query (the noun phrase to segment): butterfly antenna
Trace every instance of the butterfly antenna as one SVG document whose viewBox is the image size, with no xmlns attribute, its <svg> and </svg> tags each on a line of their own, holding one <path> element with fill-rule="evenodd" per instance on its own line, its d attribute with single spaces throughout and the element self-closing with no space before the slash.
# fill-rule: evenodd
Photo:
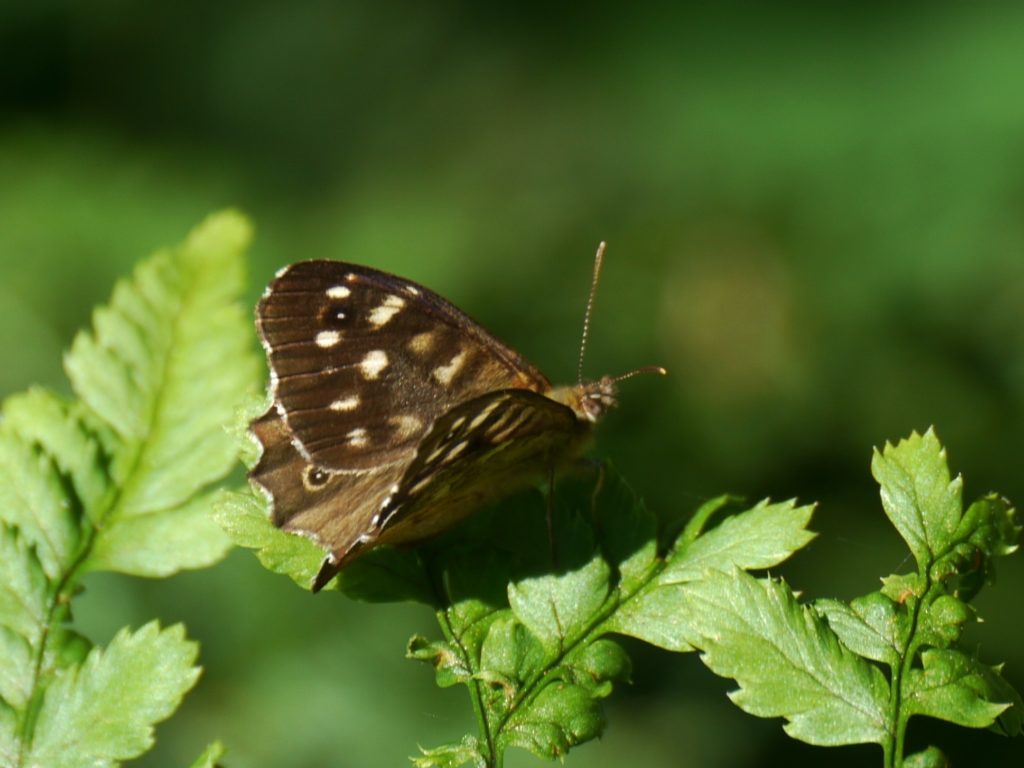
<svg viewBox="0 0 1024 768">
<path fill-rule="evenodd" d="M 598 247 L 595 257 L 591 286 L 586 307 L 579 353 L 577 383 L 582 385 L 583 377 L 583 367 L 586 345 L 588 337 L 590 321 L 600 275 L 606 243 L 602 240 Z"/>
<path fill-rule="evenodd" d="M 613 382 L 617 383 L 641 374 L 652 373 L 656 373 L 660 375 L 667 375 L 667 371 L 664 367 L 655 365 L 650 365 L 638 368 L 619 375 L 612 378 Z"/>
</svg>

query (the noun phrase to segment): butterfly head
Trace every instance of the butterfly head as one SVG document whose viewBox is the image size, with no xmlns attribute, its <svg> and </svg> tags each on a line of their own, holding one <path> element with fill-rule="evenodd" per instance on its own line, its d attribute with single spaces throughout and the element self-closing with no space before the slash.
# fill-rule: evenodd
<svg viewBox="0 0 1024 768">
<path fill-rule="evenodd" d="M 618 382 L 641 373 L 658 373 L 665 376 L 666 370 L 659 366 L 646 366 L 615 377 L 605 375 L 595 380 L 581 382 L 575 385 L 553 389 L 549 396 L 572 409 L 579 420 L 594 423 L 600 421 L 607 411 L 617 406 L 618 402 L 617 398 Z"/>
<path fill-rule="evenodd" d="M 597 380 L 582 382 L 576 385 L 560 387 L 551 390 L 548 396 L 552 399 L 570 408 L 580 421 L 595 423 L 601 420 L 607 411 L 617 406 L 617 382 L 615 378 L 608 376 L 604 376 Z"/>
</svg>

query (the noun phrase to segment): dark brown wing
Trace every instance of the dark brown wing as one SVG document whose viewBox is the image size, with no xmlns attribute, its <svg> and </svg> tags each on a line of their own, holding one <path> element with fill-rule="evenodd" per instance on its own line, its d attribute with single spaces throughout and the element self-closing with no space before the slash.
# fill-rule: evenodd
<svg viewBox="0 0 1024 768">
<path fill-rule="evenodd" d="M 336 472 L 358 472 L 407 461 L 437 418 L 457 405 L 492 390 L 519 387 L 545 392 L 551 384 L 538 370 L 443 298 L 408 280 L 362 266 L 334 261 L 307 261 L 283 269 L 268 288 L 257 308 L 257 323 L 270 364 L 272 396 L 296 448 L 306 461 Z"/>
</svg>

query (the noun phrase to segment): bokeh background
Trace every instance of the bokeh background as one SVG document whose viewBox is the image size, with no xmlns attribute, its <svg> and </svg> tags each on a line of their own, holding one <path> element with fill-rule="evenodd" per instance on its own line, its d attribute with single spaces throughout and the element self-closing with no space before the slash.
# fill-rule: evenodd
<svg viewBox="0 0 1024 768">
<path fill-rule="evenodd" d="M 852 596 L 876 589 L 878 576 L 909 567 L 899 539 L 884 523 L 869 467 L 871 447 L 935 424 L 971 498 L 991 489 L 1024 501 L 1021 455 L 1024 400 L 1024 5 L 930 3 L 647 5 L 522 3 L 500 9 L 472 3 L 360 2 L 37 2 L 0 3 L 0 396 L 39 382 L 65 391 L 60 352 L 138 258 L 181 237 L 209 211 L 235 204 L 255 218 L 251 299 L 282 264 L 318 256 L 364 262 L 414 278 L 445 294 L 560 380 L 574 378 L 579 329 L 594 248 L 601 238 L 610 243 L 586 366 L 591 375 L 662 363 L 671 376 L 638 378 L 623 385 L 622 406 L 603 424 L 595 455 L 611 459 L 656 510 L 684 510 L 719 492 L 819 501 L 818 540 L 783 571 L 808 596 Z M 214 569 L 161 582 L 93 577 L 79 607 L 79 620 L 94 640 L 104 643 L 121 624 L 183 620 L 202 645 L 203 679 L 141 766 L 186 766 L 213 737 L 225 739 L 235 766 L 396 766 L 416 749 L 458 738 L 473 727 L 463 692 L 435 690 L 430 669 L 402 659 L 409 634 L 435 631 L 425 608 L 359 605 L 332 594 L 309 596 L 238 551 Z M 778 722 L 752 719 L 727 702 L 728 682 L 714 678 L 696 661 L 631 644 L 635 683 L 611 697 L 606 736 L 570 754 L 568 766 L 879 765 L 877 748 L 821 751 L 785 739 Z M 984 659 L 1007 662 L 1007 677 L 1024 688 L 1024 563 L 1004 562 L 997 587 L 978 601 L 987 623 L 969 636 Z M 1021 765 L 1022 743 L 915 720 L 911 741 L 937 740 L 960 765 Z M 514 754 L 509 766 L 536 765 L 535 758 Z"/>
</svg>

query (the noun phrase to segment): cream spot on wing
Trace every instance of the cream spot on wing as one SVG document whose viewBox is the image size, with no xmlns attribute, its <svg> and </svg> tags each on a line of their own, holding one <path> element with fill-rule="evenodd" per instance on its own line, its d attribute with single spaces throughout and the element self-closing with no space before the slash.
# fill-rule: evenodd
<svg viewBox="0 0 1024 768">
<path fill-rule="evenodd" d="M 346 434 L 346 438 L 349 444 L 355 447 L 362 447 L 368 442 L 366 429 L 360 427 L 352 430 Z"/>
<path fill-rule="evenodd" d="M 433 374 L 434 378 L 440 383 L 445 386 L 450 385 L 453 379 L 462 368 L 468 353 L 462 350 L 445 365 L 434 368 Z"/>
<path fill-rule="evenodd" d="M 412 351 L 419 354 L 426 354 L 431 350 L 436 340 L 436 336 L 433 331 L 429 331 L 417 334 L 411 338 L 408 344 L 408 348 Z"/>
<path fill-rule="evenodd" d="M 535 417 L 535 413 L 528 409 L 517 411 L 512 411 L 504 415 L 494 424 L 489 427 L 487 437 L 492 443 L 497 444 L 506 442 L 515 434 L 527 428 Z"/>
<path fill-rule="evenodd" d="M 380 510 L 374 516 L 371 521 L 371 525 L 376 526 L 380 524 L 382 512 L 390 506 L 393 498 L 399 489 L 399 484 L 395 483 L 390 488 L 387 496 L 385 496 L 380 505 Z"/>
<path fill-rule="evenodd" d="M 290 265 L 286 265 L 275 272 L 275 277 L 280 278 L 284 276 L 290 268 Z"/>
<path fill-rule="evenodd" d="M 419 296 L 421 292 L 415 286 L 411 285 L 405 285 L 405 291 L 409 294 L 413 296 Z"/>
<path fill-rule="evenodd" d="M 457 433 L 459 429 L 466 421 L 467 417 L 463 416 L 459 416 L 451 425 L 447 436 L 450 440 Z"/>
<path fill-rule="evenodd" d="M 329 406 L 330 410 L 340 412 L 348 412 L 354 410 L 360 404 L 360 398 L 356 395 L 351 396 L 333 401 Z"/>
<path fill-rule="evenodd" d="M 380 306 L 374 308 L 370 313 L 368 318 L 370 323 L 377 328 L 384 327 L 405 305 L 405 300 L 395 295 L 388 295 Z"/>
<path fill-rule="evenodd" d="M 480 426 L 494 411 L 499 406 L 499 401 L 495 401 L 490 404 L 476 416 L 474 417 L 469 426 L 469 430 L 474 430 Z"/>
<path fill-rule="evenodd" d="M 468 441 L 464 440 L 459 443 L 449 452 L 445 458 L 445 461 L 451 461 L 464 451 L 469 445 Z"/>
<path fill-rule="evenodd" d="M 316 336 L 315 341 L 317 345 L 322 348 L 329 348 L 334 346 L 339 343 L 341 336 L 340 332 L 333 330 L 326 331 L 320 331 Z"/>
<path fill-rule="evenodd" d="M 327 297 L 333 299 L 342 299 L 346 298 L 351 294 L 351 290 L 347 286 L 341 285 L 336 285 L 327 289 L 326 292 Z"/>
<path fill-rule="evenodd" d="M 409 489 L 408 493 L 410 496 L 418 493 L 424 489 L 431 482 L 433 478 L 432 476 L 428 476 L 418 482 Z"/>
<path fill-rule="evenodd" d="M 423 427 L 423 422 L 417 417 L 413 415 L 400 415 L 389 418 L 388 422 L 396 428 L 396 437 L 401 440 L 407 439 L 415 435 Z"/>
<path fill-rule="evenodd" d="M 358 282 L 358 274 L 351 272 L 346 274 L 344 279 L 349 283 Z"/>
<path fill-rule="evenodd" d="M 360 371 L 364 377 L 369 380 L 376 379 L 380 374 L 389 364 L 389 360 L 387 354 L 382 350 L 374 350 L 367 353 L 359 364 Z"/>
<path fill-rule="evenodd" d="M 426 462 L 427 464 L 431 464 L 441 457 L 445 450 L 445 444 L 436 449 L 427 457 Z"/>
</svg>

